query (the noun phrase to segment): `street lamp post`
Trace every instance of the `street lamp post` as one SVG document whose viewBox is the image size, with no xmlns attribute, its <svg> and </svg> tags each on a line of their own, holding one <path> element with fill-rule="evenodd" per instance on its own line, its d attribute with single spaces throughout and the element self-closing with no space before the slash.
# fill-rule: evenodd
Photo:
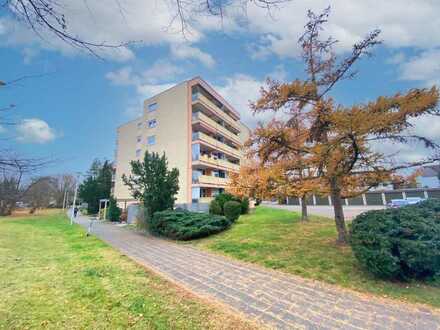
<svg viewBox="0 0 440 330">
<path fill-rule="evenodd" d="M 63 214 L 66 206 L 67 190 L 67 186 L 64 190 L 63 207 L 62 205 L 63 212 Z"/>
<path fill-rule="evenodd" d="M 77 196 L 78 186 L 80 175 L 80 173 L 77 174 L 77 179 L 75 183 L 75 189 L 73 201 L 72 209 L 71 211 L 70 222 L 71 226 L 73 224 L 74 212 L 76 206 L 76 202 Z"/>
</svg>

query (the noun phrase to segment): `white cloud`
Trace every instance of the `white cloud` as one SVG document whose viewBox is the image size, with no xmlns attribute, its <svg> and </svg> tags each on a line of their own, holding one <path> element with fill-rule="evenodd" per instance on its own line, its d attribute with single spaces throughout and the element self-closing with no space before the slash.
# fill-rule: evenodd
<svg viewBox="0 0 440 330">
<path fill-rule="evenodd" d="M 143 108 L 143 101 L 147 98 L 159 93 L 175 85 L 173 81 L 179 74 L 183 73 L 183 69 L 176 65 L 165 60 L 158 60 L 150 67 L 138 73 L 134 71 L 132 67 L 128 66 L 122 68 L 116 71 L 108 72 L 105 77 L 114 85 L 123 86 L 131 86 L 135 88 L 136 93 L 135 100 L 131 100 L 124 113 L 130 118 L 137 118 L 142 114 Z"/>
<path fill-rule="evenodd" d="M 143 71 L 142 75 L 144 80 L 150 82 L 156 82 L 165 80 L 174 79 L 175 77 L 183 72 L 182 66 L 178 66 L 166 60 L 157 60 L 151 67 L 144 71 Z"/>
<path fill-rule="evenodd" d="M 105 77 L 115 85 L 120 86 L 136 85 L 138 82 L 139 77 L 133 73 L 132 67 L 128 66 L 115 71 L 108 72 L 105 76 Z"/>
<path fill-rule="evenodd" d="M 387 60 L 387 63 L 390 64 L 399 64 L 403 63 L 406 59 L 406 55 L 402 52 L 397 52 L 391 57 Z"/>
<path fill-rule="evenodd" d="M 145 70 L 139 72 L 135 72 L 131 66 L 125 66 L 118 70 L 114 71 L 108 72 L 105 77 L 115 85 L 124 86 L 130 86 L 128 85 L 138 86 L 144 84 L 155 84 L 164 81 L 172 79 L 184 72 L 183 71 L 182 67 L 174 64 L 166 60 L 158 60 Z"/>
<path fill-rule="evenodd" d="M 39 49 L 27 47 L 22 50 L 23 60 L 24 64 L 30 64 L 35 57 L 38 56 L 39 52 Z"/>
<path fill-rule="evenodd" d="M 401 72 L 400 78 L 404 80 L 419 81 L 424 81 L 427 85 L 431 85 L 440 83 L 440 49 L 435 49 L 431 50 L 425 51 L 416 56 L 411 58 L 407 61 L 401 64 L 400 68 Z"/>
<path fill-rule="evenodd" d="M 381 38 L 386 46 L 392 48 L 409 47 L 428 48 L 440 46 L 440 34 L 433 32 L 438 30 L 440 26 L 440 2 L 428 0 L 413 1 L 409 0 L 389 0 L 385 1 L 373 0 L 356 1 L 334 0 L 331 4 L 331 14 L 325 32 L 340 41 L 336 47 L 336 51 L 343 51 L 350 50 L 353 43 L 360 39 L 369 31 L 379 27 L 382 31 Z M 264 51 L 269 51 L 283 57 L 293 57 L 298 55 L 298 48 L 297 41 L 303 31 L 306 20 L 306 13 L 309 8 L 318 13 L 329 5 L 329 0 L 313 0 L 309 1 L 293 1 L 282 4 L 271 12 L 272 19 L 268 18 L 267 11 L 253 6 L 249 8 L 248 14 L 249 22 L 249 30 L 260 36 L 260 42 L 253 47 L 258 53 L 254 56 L 265 55 Z"/>
<path fill-rule="evenodd" d="M 177 45 L 173 45 L 171 48 L 171 52 L 174 57 L 180 59 L 195 59 L 199 61 L 207 67 L 212 67 L 215 65 L 215 61 L 213 57 L 209 54 L 202 51 L 198 48 L 190 46 L 187 44 L 181 44 Z"/>
<path fill-rule="evenodd" d="M 16 127 L 17 133 L 17 141 L 24 143 L 34 143 L 43 144 L 54 140 L 56 136 L 54 129 L 49 126 L 48 123 L 43 120 L 37 118 L 23 119 Z"/>
<path fill-rule="evenodd" d="M 166 0 L 154 1 L 137 0 L 123 1 L 106 0 L 96 1 L 79 1 L 61 0 L 56 3 L 64 12 L 67 25 L 67 32 L 79 38 L 94 43 L 104 43 L 112 45 L 117 45 L 132 42 L 134 46 L 142 46 L 170 44 L 181 44 L 182 42 L 195 43 L 203 37 L 203 31 L 189 27 L 191 30 L 184 37 L 180 32 L 180 24 L 178 20 L 173 20 L 175 13 L 174 8 L 169 5 L 175 3 Z M 42 32 L 43 40 L 23 24 L 12 19 L 3 17 L 0 21 L 0 41 L 5 45 L 23 45 L 27 47 L 34 47 L 59 51 L 66 55 L 73 55 L 78 54 L 78 50 L 48 33 Z M 119 48 L 102 48 L 96 50 L 98 55 L 112 60 L 125 61 L 132 59 L 134 55 L 130 44 Z"/>
<path fill-rule="evenodd" d="M 224 84 L 215 86 L 214 87 L 240 114 L 242 121 L 251 128 L 255 128 L 258 122 L 267 122 L 274 118 L 282 118 L 285 113 L 274 113 L 269 111 L 257 114 L 253 114 L 250 108 L 250 103 L 255 101 L 259 98 L 261 87 L 265 85 L 265 80 L 260 80 L 248 75 L 241 74 L 237 74 L 228 78 L 227 78 Z M 270 74 L 269 77 L 274 75 L 278 76 L 284 74 L 281 67 L 277 67 L 274 73 Z"/>
</svg>

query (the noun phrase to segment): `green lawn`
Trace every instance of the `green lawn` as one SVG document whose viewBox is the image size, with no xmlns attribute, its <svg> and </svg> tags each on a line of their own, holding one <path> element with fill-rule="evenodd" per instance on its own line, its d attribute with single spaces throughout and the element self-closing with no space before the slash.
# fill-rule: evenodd
<svg viewBox="0 0 440 330">
<path fill-rule="evenodd" d="M 198 329 L 255 328 L 236 316 L 191 295 L 147 271 L 96 238 L 86 237 L 83 230 L 77 225 L 70 226 L 64 216 L 59 214 L 48 214 L 40 216 L 17 218 L 0 218 L 0 329 L 26 329 L 30 328 L 109 329 L 122 328 L 157 329 Z"/>
<path fill-rule="evenodd" d="M 323 281 L 364 292 L 367 292 L 414 302 L 420 302 L 440 307 L 440 280 L 425 283 L 417 282 L 405 283 L 389 282 L 376 279 L 361 269 L 357 263 L 349 247 L 342 247 L 335 244 L 336 232 L 334 222 L 328 219 L 315 217 L 307 223 L 300 223 L 298 214 L 282 210 L 258 207 L 254 213 L 240 217 L 238 221 L 230 230 L 208 238 L 196 241 L 192 243 L 202 248 L 221 253 L 243 260 L 255 263 L 285 272 Z"/>
</svg>

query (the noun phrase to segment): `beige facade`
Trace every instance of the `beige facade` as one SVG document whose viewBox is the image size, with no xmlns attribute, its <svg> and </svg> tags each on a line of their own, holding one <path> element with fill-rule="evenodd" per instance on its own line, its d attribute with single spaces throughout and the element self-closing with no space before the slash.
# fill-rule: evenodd
<svg viewBox="0 0 440 330">
<path fill-rule="evenodd" d="M 119 127 L 117 133 L 117 145 L 115 158 L 115 179 L 114 194 L 119 203 L 127 204 L 134 202 L 127 188 L 122 181 L 122 174 L 129 174 L 131 160 L 142 159 L 145 151 L 165 153 L 169 162 L 169 167 L 176 167 L 179 171 L 179 190 L 176 203 L 181 204 L 206 202 L 216 194 L 224 190 L 228 183 L 229 173 L 238 171 L 242 155 L 241 146 L 249 136 L 249 129 L 241 122 L 237 112 L 201 78 L 195 78 L 179 84 L 145 101 L 142 116 Z"/>
</svg>

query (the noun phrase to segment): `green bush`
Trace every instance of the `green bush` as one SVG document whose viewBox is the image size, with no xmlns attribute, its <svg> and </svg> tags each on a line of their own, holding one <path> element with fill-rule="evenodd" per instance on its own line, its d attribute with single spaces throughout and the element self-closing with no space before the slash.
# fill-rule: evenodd
<svg viewBox="0 0 440 330">
<path fill-rule="evenodd" d="M 228 228 L 233 223 L 223 216 L 201 213 L 192 212 L 184 210 L 179 211 L 173 210 L 165 210 L 167 211 L 156 212 L 151 219 L 148 225 L 150 232 L 154 234 L 178 240 L 189 240 L 208 236 L 222 231 Z"/>
<path fill-rule="evenodd" d="M 355 218 L 351 227 L 351 245 L 355 256 L 363 267 L 377 276 L 385 278 L 406 280 L 412 278 L 422 278 L 434 276 L 440 273 L 440 200 L 426 200 L 419 204 L 393 209 L 370 211 L 362 214 Z"/>
<path fill-rule="evenodd" d="M 229 201 L 224 204 L 224 214 L 227 219 L 233 222 L 237 220 L 239 217 L 241 213 L 241 203 L 240 203 L 236 201 Z"/>
<path fill-rule="evenodd" d="M 218 215 L 222 215 L 222 209 L 220 205 L 216 199 L 212 200 L 209 206 L 209 213 L 211 214 Z"/>
<path fill-rule="evenodd" d="M 240 202 L 240 199 L 237 197 L 229 193 L 221 193 L 217 195 L 214 200 L 216 200 L 219 204 L 222 210 L 222 214 L 224 214 L 224 204 L 229 201 L 235 201 Z"/>
<path fill-rule="evenodd" d="M 120 221 L 121 212 L 122 212 L 120 208 L 117 205 L 117 203 L 115 199 L 114 198 L 110 198 L 109 202 L 108 211 L 108 216 L 107 216 L 110 221 Z"/>
<path fill-rule="evenodd" d="M 249 213 L 249 206 L 250 208 L 249 202 L 249 198 L 247 197 L 243 197 L 241 201 L 241 214 L 245 214 Z"/>
</svg>

